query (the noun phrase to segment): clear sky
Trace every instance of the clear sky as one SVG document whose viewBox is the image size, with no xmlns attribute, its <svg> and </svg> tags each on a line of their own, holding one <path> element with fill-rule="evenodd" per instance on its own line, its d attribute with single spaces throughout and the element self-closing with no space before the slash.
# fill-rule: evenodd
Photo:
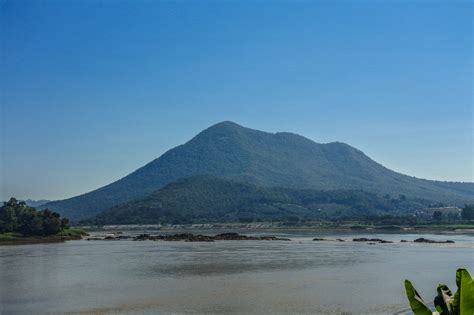
<svg viewBox="0 0 474 315">
<path fill-rule="evenodd" d="M 1 46 L 0 77 L 1 98 L 0 127 L 1 133 L 0 200 L 10 197 L 55 199 L 73 196 L 100 187 L 124 176 L 175 146 L 184 143 L 201 130 L 219 121 L 231 120 L 248 127 L 268 131 L 289 131 L 301 134 L 318 142 L 342 141 L 356 147 L 387 167 L 406 174 L 429 179 L 473 181 L 473 2 L 469 1 L 121 1 L 46 1 L 0 0 Z"/>
</svg>

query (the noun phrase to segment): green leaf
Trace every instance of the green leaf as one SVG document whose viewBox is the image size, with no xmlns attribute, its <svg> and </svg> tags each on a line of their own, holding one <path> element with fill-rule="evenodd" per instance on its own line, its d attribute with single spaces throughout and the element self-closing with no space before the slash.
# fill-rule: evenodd
<svg viewBox="0 0 474 315">
<path fill-rule="evenodd" d="M 435 297 L 434 302 L 437 311 L 442 315 L 454 315 L 452 307 L 453 296 L 451 290 L 444 284 L 439 284 L 437 288 L 438 295 Z"/>
<path fill-rule="evenodd" d="M 412 284 L 409 280 L 405 280 L 405 288 L 406 292 L 410 305 L 411 308 L 415 315 L 432 315 L 433 313 L 431 310 L 425 303 Z"/>
<path fill-rule="evenodd" d="M 456 282 L 458 289 L 454 296 L 453 305 L 454 314 L 465 315 L 474 315 L 474 282 L 467 270 L 462 268 L 457 270 L 456 275 Z"/>
</svg>

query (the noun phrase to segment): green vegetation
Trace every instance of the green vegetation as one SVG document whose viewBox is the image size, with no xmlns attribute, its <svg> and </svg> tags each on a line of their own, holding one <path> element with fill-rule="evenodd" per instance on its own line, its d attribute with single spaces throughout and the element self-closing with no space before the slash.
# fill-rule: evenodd
<svg viewBox="0 0 474 315">
<path fill-rule="evenodd" d="M 419 179 L 394 172 L 373 161 L 362 152 L 346 144 L 338 143 L 319 144 L 301 136 L 289 133 L 267 133 L 242 127 L 232 122 L 224 122 L 206 129 L 188 142 L 167 152 L 160 157 L 120 180 L 89 193 L 65 200 L 48 203 L 46 207 L 75 220 L 91 217 L 111 207 L 144 197 L 179 179 L 197 175 L 209 175 L 264 187 L 284 187 L 296 189 L 328 190 L 362 190 L 372 192 L 385 197 L 381 199 L 403 203 L 405 198 L 411 200 L 419 198 L 460 205 L 466 202 L 474 202 L 474 183 L 456 183 L 432 181 Z M 259 211 L 264 212 L 278 211 L 274 205 L 267 210 L 262 202 Z M 334 206 L 331 211 L 344 211 L 345 207 Z M 286 198 L 280 197 L 283 201 L 283 207 L 289 207 Z M 291 206 L 292 211 L 297 211 L 295 207 Z"/>
<path fill-rule="evenodd" d="M 468 224 L 469 223 L 463 224 L 448 224 L 428 223 L 422 224 L 418 223 L 418 224 L 412 226 L 413 228 L 423 230 L 423 229 L 430 230 L 463 230 L 461 229 L 469 230 L 473 230 L 474 228 L 474 223 Z"/>
<path fill-rule="evenodd" d="M 78 239 L 82 237 L 83 236 L 87 235 L 87 233 L 81 229 L 73 228 L 66 228 L 64 229 L 55 235 L 62 237 L 69 237 L 74 239 Z"/>
<path fill-rule="evenodd" d="M 443 315 L 469 315 L 474 314 L 474 282 L 470 275 L 466 269 L 458 269 L 456 273 L 456 284 L 458 288 L 455 294 L 453 295 L 450 289 L 445 284 L 439 284 L 437 288 L 437 295 L 434 300 L 434 304 L 436 308 L 436 312 L 433 312 L 426 304 L 409 280 L 405 280 L 405 287 L 410 306 L 415 315 L 430 315 L 434 314 Z"/>
<path fill-rule="evenodd" d="M 69 220 L 65 218 L 61 218 L 59 214 L 48 210 L 36 211 L 36 209 L 28 206 L 22 201 L 18 201 L 14 197 L 5 203 L 0 209 L 0 233 L 6 233 L 10 232 L 19 233 L 26 236 L 43 236 L 54 235 L 58 233 L 68 226 Z"/>
<path fill-rule="evenodd" d="M 434 215 L 432 216 L 434 221 L 439 222 L 443 220 L 443 213 L 440 211 L 436 211 L 432 214 Z"/>
<path fill-rule="evenodd" d="M 318 190 L 262 187 L 209 176 L 195 176 L 188 178 L 182 179 L 168 185 L 164 188 L 143 198 L 112 208 L 102 213 L 95 218 L 84 222 L 91 224 L 144 224 L 165 223 L 174 224 L 220 222 L 244 222 L 275 221 L 286 222 L 290 225 L 304 222 L 308 220 L 346 220 L 352 218 L 356 218 L 372 224 L 387 225 L 408 224 L 417 224 L 416 219 L 411 215 L 403 215 L 409 211 L 425 206 L 428 202 L 409 198 L 391 199 L 380 197 L 373 193 L 357 190 L 342 190 L 322 191 Z M 390 214 L 400 214 L 395 216 Z"/>
<path fill-rule="evenodd" d="M 33 243 L 55 241 L 60 241 L 68 239 L 77 239 L 86 234 L 85 232 L 79 229 L 68 228 L 69 221 L 65 218 L 61 218 L 59 214 L 47 210 L 37 211 L 34 208 L 27 206 L 25 202 L 19 201 L 12 197 L 8 202 L 4 202 L 4 205 L 0 209 L 0 241 L 2 244 L 15 243 Z"/>
<path fill-rule="evenodd" d="M 461 216 L 463 219 L 464 220 L 474 220 L 474 204 L 470 205 L 465 205 L 463 209 L 462 208 Z"/>
<path fill-rule="evenodd" d="M 12 241 L 16 240 L 21 237 L 22 237 L 22 235 L 18 233 L 7 232 L 7 233 L 0 234 L 0 242 L 3 241 Z"/>
<path fill-rule="evenodd" d="M 68 240 L 82 239 L 82 235 L 83 236 L 89 235 L 85 231 L 77 229 L 70 229 L 74 231 L 71 231 L 67 228 L 62 231 L 54 235 L 42 236 L 35 236 L 29 235 L 29 236 L 18 233 L 6 233 L 0 234 L 0 245 L 6 245 L 29 244 L 41 243 L 60 242 Z"/>
</svg>

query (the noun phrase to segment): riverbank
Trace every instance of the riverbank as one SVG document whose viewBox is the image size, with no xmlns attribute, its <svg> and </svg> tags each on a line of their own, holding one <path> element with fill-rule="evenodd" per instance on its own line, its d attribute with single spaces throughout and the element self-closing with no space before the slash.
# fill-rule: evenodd
<svg viewBox="0 0 474 315">
<path fill-rule="evenodd" d="M 121 231 L 116 234 L 110 233 L 105 235 L 95 234 L 84 239 L 88 241 L 119 241 L 123 240 L 142 241 L 164 241 L 203 242 L 226 241 L 292 241 L 292 239 L 285 237 L 279 237 L 271 235 L 249 236 L 233 232 L 223 233 L 215 235 L 203 234 L 182 233 L 174 234 L 160 234 L 156 235 L 148 234 L 138 234 L 140 235 L 125 234 Z M 312 241 L 323 242 L 321 241 L 354 242 L 364 242 L 371 245 L 378 244 L 392 244 L 396 241 L 377 238 L 358 237 L 346 239 L 338 238 L 325 238 L 317 237 L 312 239 Z M 441 244 L 453 244 L 456 242 L 452 240 L 434 240 L 421 237 L 411 241 L 404 239 L 398 240 L 399 243 L 407 243 L 411 242 L 416 243 Z"/>
<path fill-rule="evenodd" d="M 111 225 L 96 227 L 98 226 L 82 226 L 74 228 L 68 228 L 55 235 L 47 236 L 26 236 L 16 233 L 8 233 L 0 234 L 0 245 L 16 245 L 50 243 L 64 242 L 70 240 L 79 240 L 89 236 L 88 232 L 95 235 L 98 232 L 103 232 L 106 236 L 101 236 L 100 239 L 108 237 L 111 239 L 128 238 L 131 236 L 120 236 L 121 231 L 126 231 L 131 232 L 136 235 L 155 231 L 159 231 L 166 234 L 171 233 L 201 233 L 208 234 L 213 231 L 217 233 L 239 232 L 242 233 L 279 233 L 328 234 L 332 233 L 353 234 L 421 234 L 430 233 L 451 235 L 456 234 L 474 235 L 474 224 L 447 224 L 437 225 L 433 224 L 410 226 L 386 226 L 364 225 L 360 223 L 334 224 L 335 223 L 321 223 L 301 225 L 289 225 L 284 223 L 272 222 L 261 222 L 257 223 L 220 223 L 173 225 Z M 96 236 L 91 235 L 91 240 Z"/>
<path fill-rule="evenodd" d="M 330 223 L 322 223 L 291 225 L 276 222 L 261 222 L 257 223 L 219 223 L 174 225 L 117 225 L 93 226 L 81 226 L 80 228 L 86 231 L 101 231 L 105 232 L 126 231 L 159 231 L 166 232 L 189 231 L 199 232 L 200 231 L 216 231 L 227 232 L 231 231 L 254 232 L 260 232 L 264 231 L 269 233 L 302 232 L 331 233 L 329 232 L 354 233 L 386 233 L 409 234 L 437 233 L 448 234 L 474 234 L 474 224 L 432 224 L 408 226 L 384 225 L 366 225 L 357 222 L 353 222 L 344 224 Z"/>
<path fill-rule="evenodd" d="M 6 233 L 0 234 L 0 245 L 24 245 L 29 244 L 52 243 L 63 242 L 69 240 L 75 240 L 82 239 L 83 237 L 88 235 L 88 233 L 81 229 L 75 228 L 67 228 L 55 235 L 43 236 L 25 236 L 19 233 Z"/>
</svg>

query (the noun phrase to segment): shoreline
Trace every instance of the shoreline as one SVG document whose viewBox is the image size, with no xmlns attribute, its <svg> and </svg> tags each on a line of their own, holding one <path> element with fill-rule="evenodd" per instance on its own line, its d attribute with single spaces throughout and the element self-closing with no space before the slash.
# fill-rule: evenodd
<svg viewBox="0 0 474 315">
<path fill-rule="evenodd" d="M 53 237 L 18 237 L 14 239 L 8 240 L 0 240 L 0 246 L 24 245 L 39 244 L 55 243 L 59 243 L 71 240 L 80 240 L 83 238 L 81 237 L 73 237 L 55 236 Z"/>
<path fill-rule="evenodd" d="M 167 225 L 152 224 L 148 225 L 107 225 L 99 227 L 93 226 L 77 226 L 87 232 L 137 231 L 158 231 L 168 233 L 180 231 L 218 231 L 229 232 L 233 231 L 252 232 L 256 233 L 261 232 L 268 232 L 283 233 L 287 232 L 318 233 L 330 233 L 334 232 L 360 234 L 421 234 L 425 233 L 440 234 L 457 234 L 474 235 L 474 223 L 471 227 L 455 228 L 455 225 L 421 226 L 371 226 L 364 227 L 356 225 L 319 225 L 287 226 L 275 223 L 254 223 L 250 224 L 240 223 L 209 223 L 205 224 Z"/>
<path fill-rule="evenodd" d="M 209 224 L 171 225 L 167 226 L 157 225 L 111 225 L 99 227 L 89 226 L 76 226 L 82 231 L 81 234 L 71 235 L 35 236 L 26 237 L 17 235 L 2 239 L 0 236 L 0 246 L 28 245 L 37 244 L 61 243 L 66 241 L 87 239 L 88 232 L 92 233 L 101 232 L 114 234 L 118 232 L 119 234 L 123 231 L 128 232 L 141 232 L 145 233 L 154 232 L 160 232 L 165 234 L 169 234 L 181 232 L 190 233 L 190 232 L 207 234 L 215 232 L 226 233 L 230 232 L 249 233 L 272 233 L 276 234 L 295 233 L 301 233 L 315 236 L 334 233 L 347 234 L 430 234 L 453 235 L 474 235 L 474 224 L 472 228 L 454 229 L 448 226 L 438 226 L 432 227 L 428 226 L 418 227 L 401 227 L 384 229 L 383 227 L 371 226 L 373 227 L 358 227 L 342 225 L 338 226 L 285 226 L 278 224 L 252 224 L 230 223 L 215 223 Z"/>
<path fill-rule="evenodd" d="M 25 236 L 21 234 L 17 233 L 8 233 L 0 234 L 0 246 L 5 245 L 7 246 L 16 245 L 43 244 L 48 243 L 57 243 L 64 242 L 70 240 L 80 240 L 84 238 L 82 237 L 88 236 L 88 233 L 80 229 L 74 228 L 67 228 L 57 234 L 53 235 L 43 236 Z"/>
</svg>

